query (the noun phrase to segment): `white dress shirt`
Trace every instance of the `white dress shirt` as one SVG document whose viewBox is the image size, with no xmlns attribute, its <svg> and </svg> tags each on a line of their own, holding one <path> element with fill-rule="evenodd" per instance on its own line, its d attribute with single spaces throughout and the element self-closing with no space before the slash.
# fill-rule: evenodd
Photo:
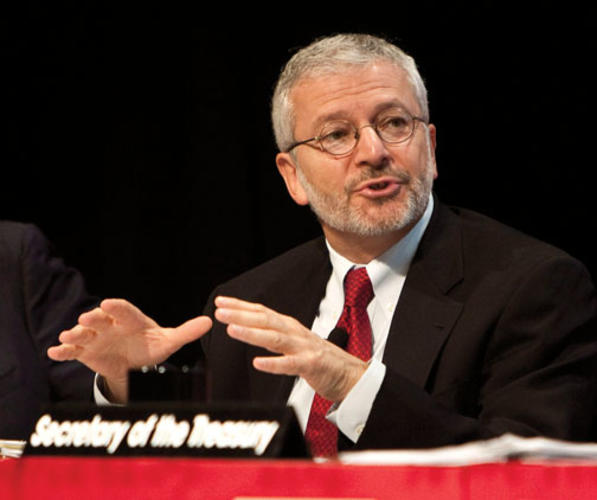
<svg viewBox="0 0 597 500">
<path fill-rule="evenodd" d="M 356 443 L 365 426 L 374 401 L 383 381 L 386 369 L 382 360 L 390 327 L 396 306 L 406 278 L 409 267 L 430 219 L 433 208 L 433 196 L 430 200 L 422 217 L 409 233 L 395 245 L 365 266 L 373 287 L 374 296 L 367 308 L 372 330 L 372 356 L 368 369 L 342 402 L 331 407 L 326 417 L 332 422 L 349 438 Z M 341 315 L 344 305 L 344 279 L 348 271 L 354 267 L 360 267 L 339 254 L 326 241 L 333 270 L 327 285 L 325 295 L 320 304 L 318 316 L 314 320 L 311 330 L 322 338 L 326 338 L 335 327 Z M 314 395 L 314 391 L 303 378 L 298 378 L 290 395 L 288 402 L 294 409 L 303 432 L 305 431 Z"/>
</svg>

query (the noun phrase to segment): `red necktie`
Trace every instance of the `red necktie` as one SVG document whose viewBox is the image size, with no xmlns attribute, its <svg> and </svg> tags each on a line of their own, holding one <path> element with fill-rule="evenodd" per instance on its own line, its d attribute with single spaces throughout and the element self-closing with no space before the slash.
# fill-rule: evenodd
<svg viewBox="0 0 597 500">
<path fill-rule="evenodd" d="M 348 336 L 347 351 L 365 361 L 371 359 L 372 349 L 372 332 L 366 309 L 373 296 L 373 289 L 365 267 L 348 271 L 344 282 L 345 296 L 344 308 L 336 327 L 346 330 Z M 313 456 L 334 456 L 337 452 L 337 446 L 338 432 L 337 427 L 325 418 L 332 402 L 315 394 L 308 421 L 305 436 Z"/>
</svg>

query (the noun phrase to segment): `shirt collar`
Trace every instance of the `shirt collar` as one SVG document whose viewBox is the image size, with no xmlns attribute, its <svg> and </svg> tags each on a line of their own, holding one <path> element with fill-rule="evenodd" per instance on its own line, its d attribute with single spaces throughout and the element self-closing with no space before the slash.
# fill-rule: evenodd
<svg viewBox="0 0 597 500">
<path fill-rule="evenodd" d="M 433 196 L 430 194 L 428 203 L 423 215 L 407 235 L 381 255 L 371 261 L 365 266 L 371 281 L 376 299 L 380 300 L 382 305 L 393 311 L 398 299 L 396 292 L 396 284 L 404 281 L 409 267 L 412 260 L 430 220 L 434 205 Z M 345 258 L 332 248 L 326 239 L 327 245 L 333 270 L 332 279 L 336 280 L 343 291 L 343 282 L 347 272 L 353 267 L 362 267 L 362 265 L 356 264 Z"/>
</svg>

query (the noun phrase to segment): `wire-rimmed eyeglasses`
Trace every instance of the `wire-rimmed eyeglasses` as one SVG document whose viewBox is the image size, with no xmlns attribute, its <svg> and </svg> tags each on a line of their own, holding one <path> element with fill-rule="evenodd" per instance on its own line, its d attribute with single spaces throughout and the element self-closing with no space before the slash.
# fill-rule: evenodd
<svg viewBox="0 0 597 500">
<path fill-rule="evenodd" d="M 298 146 L 305 144 L 309 145 L 313 141 L 317 142 L 321 150 L 335 156 L 342 156 L 351 153 L 358 143 L 360 136 L 360 130 L 367 127 L 372 127 L 384 143 L 395 144 L 407 141 L 414 133 L 417 121 L 428 123 L 425 119 L 412 115 L 401 107 L 393 107 L 379 114 L 373 124 L 365 125 L 359 128 L 349 121 L 345 120 L 335 120 L 327 122 L 323 125 L 318 135 L 306 140 L 293 143 L 285 152 L 289 152 Z"/>
</svg>

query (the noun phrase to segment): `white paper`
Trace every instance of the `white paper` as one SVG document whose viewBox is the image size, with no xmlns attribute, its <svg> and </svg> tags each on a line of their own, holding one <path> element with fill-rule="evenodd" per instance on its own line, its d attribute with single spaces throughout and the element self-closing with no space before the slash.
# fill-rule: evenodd
<svg viewBox="0 0 597 500">
<path fill-rule="evenodd" d="M 510 434 L 505 434 L 500 437 L 485 441 L 472 442 L 460 445 L 429 449 L 397 450 L 377 450 L 340 453 L 338 458 L 342 463 L 351 464 L 452 466 L 459 466 L 484 463 L 502 462 L 510 460 L 552 460 L 557 459 L 570 460 L 597 461 L 597 443 L 577 443 L 562 441 L 539 437 L 525 438 Z"/>
<path fill-rule="evenodd" d="M 0 456 L 2 457 L 19 458 L 22 454 L 24 448 L 26 444 L 26 441 L 14 440 L 4 440 L 0 439 Z"/>
</svg>

